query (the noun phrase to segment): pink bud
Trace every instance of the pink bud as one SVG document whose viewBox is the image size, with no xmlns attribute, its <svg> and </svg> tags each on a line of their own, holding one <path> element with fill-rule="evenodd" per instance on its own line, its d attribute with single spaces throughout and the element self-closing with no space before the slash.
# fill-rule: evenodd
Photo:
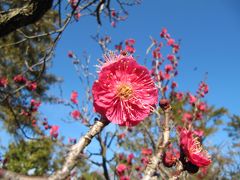
<svg viewBox="0 0 240 180">
<path fill-rule="evenodd" d="M 50 130 L 50 135 L 55 138 L 59 137 L 58 136 L 59 126 L 55 125 L 53 125 Z"/>
<path fill-rule="evenodd" d="M 175 42 L 175 40 L 171 38 L 172 39 L 168 39 L 167 44 L 167 45 L 172 46 Z"/>
<path fill-rule="evenodd" d="M 2 87 L 6 88 L 8 83 L 8 79 L 5 77 L 0 77 L 0 87 Z"/>
</svg>

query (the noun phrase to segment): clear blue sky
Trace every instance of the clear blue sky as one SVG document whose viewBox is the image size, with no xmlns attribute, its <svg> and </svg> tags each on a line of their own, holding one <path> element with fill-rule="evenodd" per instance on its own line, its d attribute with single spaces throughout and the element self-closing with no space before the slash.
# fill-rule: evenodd
<svg viewBox="0 0 240 180">
<path fill-rule="evenodd" d="M 179 88 L 184 91 L 190 91 L 195 92 L 198 86 L 199 82 L 203 79 L 205 72 L 208 72 L 208 81 L 210 91 L 206 98 L 209 104 L 219 107 L 223 106 L 229 109 L 232 113 L 239 114 L 240 106 L 240 86 L 239 81 L 240 73 L 239 69 L 240 65 L 240 51 L 239 47 L 240 37 L 240 0 L 234 0 L 146 0 L 139 6 L 128 8 L 129 12 L 129 16 L 127 20 L 118 24 L 116 28 L 112 28 L 109 22 L 105 22 L 99 31 L 111 36 L 114 43 L 133 37 L 136 41 L 136 54 L 143 58 L 147 47 L 150 44 L 149 35 L 159 38 L 159 33 L 164 26 L 174 38 L 182 40 L 180 53 L 181 57 L 178 80 Z M 94 17 L 82 17 L 79 22 L 71 24 L 64 33 L 57 47 L 55 56 L 50 71 L 55 74 L 65 79 L 62 85 L 64 98 L 69 99 L 72 90 L 80 91 L 82 87 L 81 83 L 78 79 L 71 62 L 67 56 L 68 50 L 72 50 L 80 56 L 85 49 L 91 55 L 92 67 L 97 63 L 96 59 L 102 57 L 102 52 L 95 42 L 89 36 L 94 35 L 99 28 Z M 64 125 L 60 119 L 68 118 L 68 112 L 64 107 L 48 105 L 44 105 L 41 110 L 48 118 L 52 124 L 59 124 L 61 127 L 60 133 L 69 137 L 79 138 L 81 133 L 87 129 L 80 129 L 77 123 Z M 49 94 L 59 94 L 58 87 L 53 87 Z M 224 136 L 219 132 L 215 138 Z M 193 70 L 197 67 L 196 71 Z"/>
</svg>

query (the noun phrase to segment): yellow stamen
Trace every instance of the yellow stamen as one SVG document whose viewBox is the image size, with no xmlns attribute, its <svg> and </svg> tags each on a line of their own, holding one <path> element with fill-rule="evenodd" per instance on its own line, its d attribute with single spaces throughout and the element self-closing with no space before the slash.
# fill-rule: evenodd
<svg viewBox="0 0 240 180">
<path fill-rule="evenodd" d="M 128 99 L 132 96 L 133 92 L 132 87 L 126 84 L 121 84 L 117 89 L 117 94 L 120 98 L 124 99 Z"/>
</svg>

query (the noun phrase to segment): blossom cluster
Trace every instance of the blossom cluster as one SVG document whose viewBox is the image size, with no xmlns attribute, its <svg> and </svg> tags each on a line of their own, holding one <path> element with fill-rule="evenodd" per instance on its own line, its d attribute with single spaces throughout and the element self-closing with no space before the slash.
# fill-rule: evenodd
<svg viewBox="0 0 240 180">
<path fill-rule="evenodd" d="M 136 158 L 134 154 L 132 153 L 126 155 L 122 153 L 118 155 L 118 159 L 117 160 L 118 164 L 116 167 L 116 173 L 121 180 L 130 180 L 131 174 L 133 174 L 133 172 L 136 172 L 136 176 L 141 179 L 142 177 L 142 173 L 146 167 L 148 163 L 150 158 L 153 153 L 152 149 L 148 148 L 142 148 L 141 151 L 141 164 L 134 163 Z"/>
<path fill-rule="evenodd" d="M 127 53 L 131 54 L 135 53 L 136 49 L 135 50 L 134 46 L 136 42 L 134 39 L 126 39 L 124 43 L 122 42 L 118 43 L 120 44 L 115 45 L 115 49 L 120 53 L 123 54 L 127 54 Z"/>
<path fill-rule="evenodd" d="M 15 82 L 18 86 L 20 85 L 25 86 L 27 90 L 31 91 L 35 91 L 37 88 L 37 83 L 33 81 L 28 80 L 24 75 L 19 74 L 13 77 L 14 84 Z M 7 87 L 9 84 L 9 79 L 7 77 L 3 76 L 1 77 L 0 78 L 0 88 L 7 88 Z"/>
<path fill-rule="evenodd" d="M 208 106 L 202 99 L 208 92 L 208 86 L 205 82 L 201 82 L 197 91 L 196 95 L 189 92 L 185 93 L 177 91 L 178 84 L 172 79 L 179 74 L 178 73 L 177 69 L 179 58 L 177 54 L 180 48 L 179 44 L 168 34 L 166 29 L 164 28 L 160 34 L 160 37 L 166 41 L 166 45 L 172 48 L 171 53 L 167 55 L 166 60 L 161 52 L 164 45 L 162 42 L 158 43 L 157 40 L 152 39 L 152 44 L 147 52 L 153 48 L 152 53 L 152 69 L 150 72 L 156 85 L 160 90 L 163 97 L 159 100 L 159 106 L 163 111 L 170 108 L 172 103 L 175 103 L 181 105 L 178 109 L 174 107 L 177 111 L 175 115 L 176 117 L 175 124 L 179 125 L 177 134 L 178 139 L 178 143 L 174 143 L 167 146 L 161 158 L 163 165 L 169 168 L 181 164 L 183 167 L 183 171 L 187 171 L 190 173 L 196 173 L 200 168 L 203 172 L 212 163 L 211 158 L 207 151 L 203 148 L 202 139 L 204 135 L 204 131 L 198 128 L 197 124 L 202 124 L 200 123 L 196 123 L 196 120 L 203 120 L 204 116 L 208 111 Z M 153 150 L 147 148 L 142 150 L 142 155 L 146 155 L 141 158 L 142 165 L 146 167 L 152 154 Z M 118 141 L 119 145 L 129 136 L 125 133 L 121 133 L 118 138 L 122 141 Z M 114 47 L 121 52 L 122 51 L 122 42 Z M 128 172 L 130 168 L 127 166 L 120 163 L 125 171 L 123 172 Z M 166 63 L 162 70 L 163 63 Z M 180 121 L 176 120 L 180 117 Z M 168 88 L 169 84 L 171 88 Z"/>
</svg>

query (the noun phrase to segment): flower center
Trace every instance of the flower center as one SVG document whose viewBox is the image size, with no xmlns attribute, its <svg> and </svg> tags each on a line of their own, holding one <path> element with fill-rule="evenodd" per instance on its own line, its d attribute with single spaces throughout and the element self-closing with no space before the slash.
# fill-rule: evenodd
<svg viewBox="0 0 240 180">
<path fill-rule="evenodd" d="M 198 140 L 198 138 L 194 138 L 193 140 L 193 144 L 190 150 L 191 150 L 192 153 L 199 153 L 203 151 L 203 148 Z"/>
<path fill-rule="evenodd" d="M 117 94 L 120 98 L 125 99 L 129 99 L 133 93 L 132 87 L 128 85 L 124 84 L 121 84 L 117 89 Z"/>
</svg>

